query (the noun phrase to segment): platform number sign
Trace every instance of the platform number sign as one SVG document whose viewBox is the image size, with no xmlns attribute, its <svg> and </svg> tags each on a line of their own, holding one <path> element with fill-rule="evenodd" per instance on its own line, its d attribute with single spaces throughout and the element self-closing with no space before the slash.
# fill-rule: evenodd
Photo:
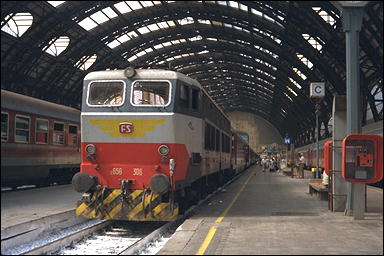
<svg viewBox="0 0 384 256">
<path fill-rule="evenodd" d="M 310 83 L 310 97 L 313 98 L 323 98 L 325 95 L 325 83 L 323 82 L 317 82 L 313 83 Z"/>
</svg>

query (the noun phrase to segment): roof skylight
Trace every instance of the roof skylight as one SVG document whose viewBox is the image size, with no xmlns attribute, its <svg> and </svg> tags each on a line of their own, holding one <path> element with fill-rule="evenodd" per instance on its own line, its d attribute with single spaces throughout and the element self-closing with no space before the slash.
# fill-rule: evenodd
<svg viewBox="0 0 384 256">
<path fill-rule="evenodd" d="M 91 56 L 84 56 L 75 64 L 75 68 L 76 67 L 82 70 L 86 70 L 91 67 L 96 60 L 97 59 L 97 55 L 95 54 Z"/>
<path fill-rule="evenodd" d="M 60 37 L 56 39 L 52 39 L 50 43 L 48 45 L 50 46 L 44 51 L 47 53 L 53 56 L 57 56 L 67 48 L 69 44 L 70 40 L 70 38 L 66 36 L 60 36 Z"/>
<path fill-rule="evenodd" d="M 313 66 L 312 62 L 311 62 L 305 57 L 301 54 L 297 53 L 296 54 L 296 55 L 301 61 L 302 62 L 311 69 Z"/>
<path fill-rule="evenodd" d="M 306 80 L 307 77 L 298 69 L 297 68 L 293 68 L 293 71 L 297 74 L 304 80 Z"/>
<path fill-rule="evenodd" d="M 47 1 L 48 3 L 52 5 L 52 6 L 56 8 L 65 2 L 67 1 Z"/>
<path fill-rule="evenodd" d="M 9 20 L 8 21 L 5 25 L 1 24 L 1 30 L 15 37 L 21 37 L 31 26 L 33 22 L 33 16 L 29 13 L 17 13 L 15 14 L 10 14 L 5 17 L 5 20 Z"/>
<path fill-rule="evenodd" d="M 302 34 L 303 38 L 307 40 L 310 45 L 311 43 L 311 46 L 319 51 L 322 49 L 322 44 L 320 44 L 320 42 L 308 34 Z"/>
</svg>

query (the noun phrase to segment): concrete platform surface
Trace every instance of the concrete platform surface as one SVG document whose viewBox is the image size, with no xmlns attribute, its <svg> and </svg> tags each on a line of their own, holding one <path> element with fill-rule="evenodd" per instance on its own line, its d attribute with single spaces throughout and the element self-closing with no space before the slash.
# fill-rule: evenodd
<svg viewBox="0 0 384 256">
<path fill-rule="evenodd" d="M 61 186 L 56 186 L 20 191 L 2 192 L 1 197 L 1 230 L 6 228 L 12 226 L 29 221 L 75 209 L 77 201 L 81 198 L 81 193 L 75 192 L 71 185 L 59 185 Z"/>
<path fill-rule="evenodd" d="M 217 255 L 228 254 L 237 255 L 280 254 L 287 255 L 342 254 L 365 255 L 375 254 L 383 255 L 383 199 L 382 190 L 375 190 L 368 188 L 367 210 L 364 220 L 356 220 L 339 212 L 337 213 L 328 211 L 328 202 L 309 195 L 308 188 L 309 179 L 294 179 L 280 173 L 261 172 L 260 167 L 251 167 L 240 178 L 199 208 L 196 214 L 184 222 L 157 254 L 202 254 Z"/>
</svg>

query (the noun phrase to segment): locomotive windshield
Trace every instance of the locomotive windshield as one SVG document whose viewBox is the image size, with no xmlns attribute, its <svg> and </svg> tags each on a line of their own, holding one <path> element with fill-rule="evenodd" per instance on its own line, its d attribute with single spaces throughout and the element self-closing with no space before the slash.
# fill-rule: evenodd
<svg viewBox="0 0 384 256">
<path fill-rule="evenodd" d="M 170 101 L 170 81 L 142 81 L 138 80 L 133 83 L 132 88 L 132 97 L 131 101 L 134 106 L 165 106 L 169 105 Z"/>
<path fill-rule="evenodd" d="M 92 81 L 89 86 L 88 103 L 89 105 L 104 106 L 115 106 L 122 105 L 125 98 L 125 83 L 122 81 Z"/>
</svg>

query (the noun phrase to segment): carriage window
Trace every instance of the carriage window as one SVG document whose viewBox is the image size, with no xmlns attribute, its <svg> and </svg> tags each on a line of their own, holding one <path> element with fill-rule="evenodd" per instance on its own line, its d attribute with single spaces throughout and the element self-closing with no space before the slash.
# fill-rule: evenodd
<svg viewBox="0 0 384 256">
<path fill-rule="evenodd" d="M 47 144 L 48 142 L 48 120 L 37 119 L 36 122 L 36 143 L 40 143 Z"/>
<path fill-rule="evenodd" d="M 170 101 L 169 97 L 170 91 L 170 82 L 166 81 L 134 81 L 133 86 L 132 101 L 133 105 L 148 106 L 165 106 L 169 105 Z"/>
<path fill-rule="evenodd" d="M 69 125 L 68 138 L 67 144 L 70 145 L 77 145 L 77 126 L 71 125 Z"/>
<path fill-rule="evenodd" d="M 92 106 L 119 106 L 123 104 L 125 99 L 125 94 L 124 96 L 125 88 L 125 83 L 122 81 L 96 81 L 90 83 L 89 89 L 88 104 Z"/>
<path fill-rule="evenodd" d="M 15 116 L 15 125 L 16 123 L 15 130 L 15 141 L 18 142 L 29 142 L 29 134 L 30 122 L 30 118 L 28 117 Z"/>
<path fill-rule="evenodd" d="M 64 145 L 64 123 L 62 123 L 54 122 L 53 142 L 53 144 Z"/>
<path fill-rule="evenodd" d="M 8 139 L 8 114 L 6 113 L 1 113 L 1 141 L 7 141 Z"/>
</svg>

